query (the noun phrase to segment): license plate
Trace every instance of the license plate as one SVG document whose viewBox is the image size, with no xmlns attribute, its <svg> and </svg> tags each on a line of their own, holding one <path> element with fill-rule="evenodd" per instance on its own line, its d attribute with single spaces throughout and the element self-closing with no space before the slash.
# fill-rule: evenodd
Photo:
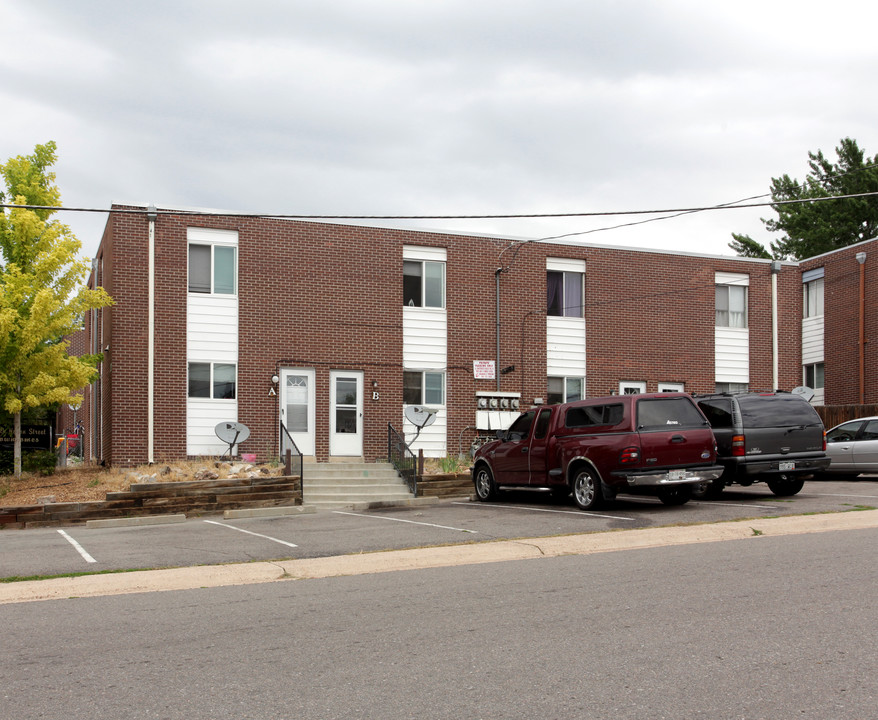
<svg viewBox="0 0 878 720">
<path fill-rule="evenodd" d="M 779 462 L 778 468 L 780 472 L 795 470 L 795 462 Z"/>
<path fill-rule="evenodd" d="M 673 481 L 676 480 L 683 480 L 686 476 L 686 472 L 683 470 L 672 470 L 668 472 L 668 479 Z"/>
</svg>

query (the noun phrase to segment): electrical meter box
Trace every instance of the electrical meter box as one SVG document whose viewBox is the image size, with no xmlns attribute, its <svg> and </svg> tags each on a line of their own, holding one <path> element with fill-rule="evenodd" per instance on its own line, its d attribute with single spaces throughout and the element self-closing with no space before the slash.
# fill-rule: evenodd
<svg viewBox="0 0 878 720">
<path fill-rule="evenodd" d="M 507 429 L 520 414 L 520 393 L 504 392 L 478 391 L 476 395 L 476 428 L 480 431 L 487 431 L 491 432 L 503 429 Z"/>
</svg>

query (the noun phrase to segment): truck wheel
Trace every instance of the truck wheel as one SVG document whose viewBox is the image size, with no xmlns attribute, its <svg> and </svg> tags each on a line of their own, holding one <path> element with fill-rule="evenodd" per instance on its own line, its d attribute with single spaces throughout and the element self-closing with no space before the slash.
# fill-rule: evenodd
<svg viewBox="0 0 878 720">
<path fill-rule="evenodd" d="M 787 478 L 783 477 L 781 478 L 771 479 L 766 481 L 768 486 L 773 493 L 778 496 L 791 496 L 800 492 L 804 484 L 804 479 L 798 478 Z"/>
<path fill-rule="evenodd" d="M 583 510 L 591 510 L 600 506 L 602 499 L 600 482 L 590 470 L 586 468 L 582 468 L 577 470 L 572 484 L 573 496 L 577 506 Z"/>
<path fill-rule="evenodd" d="M 660 490 L 658 496 L 663 504 L 671 506 L 677 506 L 682 505 L 688 502 L 692 496 L 692 490 L 691 486 L 685 485 L 675 487 L 667 488 Z"/>
<path fill-rule="evenodd" d="M 496 486 L 491 472 L 486 465 L 481 465 L 477 470 L 475 476 L 475 490 L 478 500 L 485 502 L 495 499 L 497 495 Z"/>
<path fill-rule="evenodd" d="M 719 498 L 724 489 L 725 485 L 721 480 L 715 480 L 711 481 L 706 481 L 692 486 L 691 497 L 698 500 L 702 499 L 706 499 L 710 500 Z"/>
</svg>

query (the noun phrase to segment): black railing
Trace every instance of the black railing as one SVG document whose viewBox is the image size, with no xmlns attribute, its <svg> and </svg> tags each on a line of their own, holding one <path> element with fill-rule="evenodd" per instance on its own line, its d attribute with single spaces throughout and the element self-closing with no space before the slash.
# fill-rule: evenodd
<svg viewBox="0 0 878 720">
<path fill-rule="evenodd" d="M 406 443 L 403 436 L 394 429 L 392 425 L 388 424 L 388 445 L 387 449 L 388 459 L 404 479 L 410 492 L 417 496 L 417 469 L 418 461 L 417 457 Z"/>
<path fill-rule="evenodd" d="M 283 422 L 280 422 L 281 436 L 280 451 L 281 460 L 284 464 L 286 475 L 294 475 L 293 468 L 297 469 L 301 483 L 303 480 L 303 456 L 288 431 Z"/>
</svg>

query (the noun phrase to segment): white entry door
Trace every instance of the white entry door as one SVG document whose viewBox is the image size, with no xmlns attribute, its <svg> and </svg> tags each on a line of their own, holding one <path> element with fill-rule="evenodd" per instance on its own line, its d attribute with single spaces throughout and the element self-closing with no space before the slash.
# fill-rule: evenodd
<svg viewBox="0 0 878 720">
<path fill-rule="evenodd" d="M 301 453 L 306 456 L 315 456 L 315 369 L 290 369 L 281 369 L 280 392 L 280 419 Z M 290 443 L 281 429 L 281 451 L 282 457 Z"/>
<path fill-rule="evenodd" d="M 330 371 L 330 456 L 363 456 L 363 373 L 359 371 Z"/>
</svg>

